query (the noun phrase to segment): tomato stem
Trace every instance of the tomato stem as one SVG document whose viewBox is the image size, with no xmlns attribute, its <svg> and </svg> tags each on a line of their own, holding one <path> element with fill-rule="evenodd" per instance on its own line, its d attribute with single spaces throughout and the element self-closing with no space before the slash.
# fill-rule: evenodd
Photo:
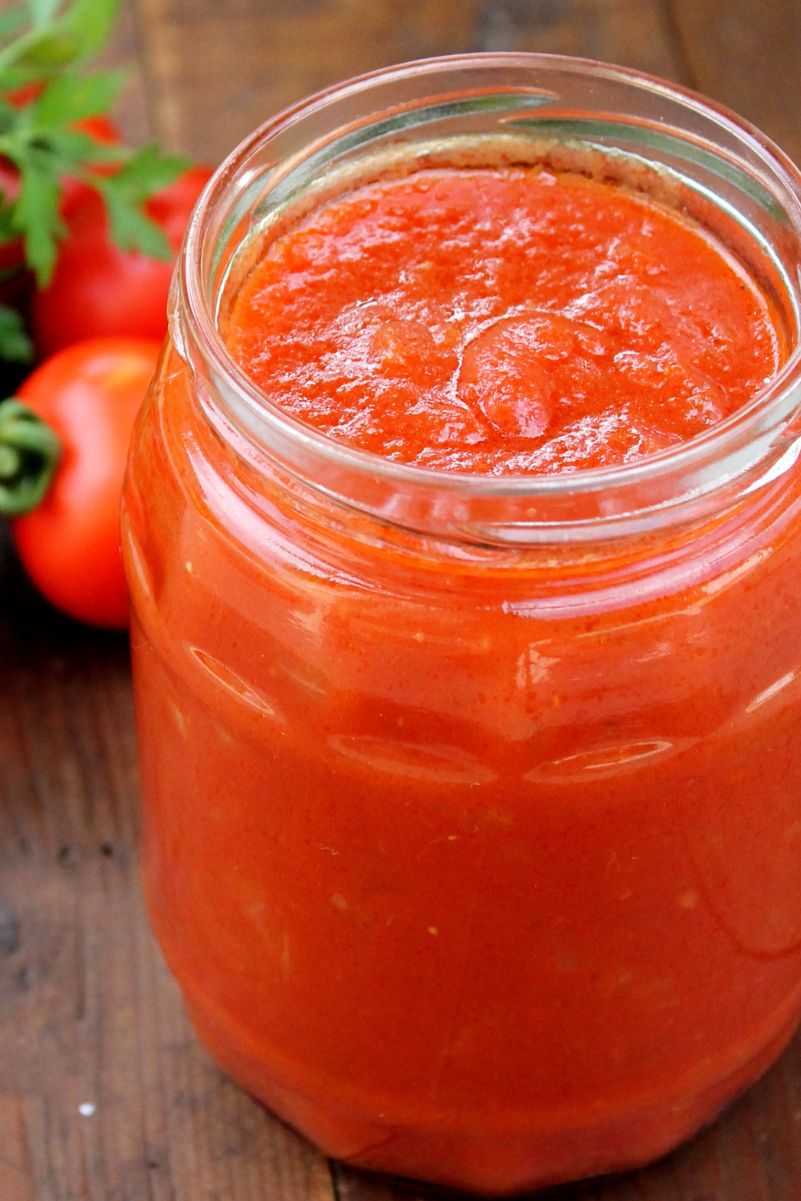
<svg viewBox="0 0 801 1201">
<path fill-rule="evenodd" d="M 47 492 L 61 453 L 60 443 L 55 432 L 30 409 L 17 399 L 11 398 L 0 403 L 0 514 L 9 517 L 22 515 L 38 505 Z"/>
</svg>

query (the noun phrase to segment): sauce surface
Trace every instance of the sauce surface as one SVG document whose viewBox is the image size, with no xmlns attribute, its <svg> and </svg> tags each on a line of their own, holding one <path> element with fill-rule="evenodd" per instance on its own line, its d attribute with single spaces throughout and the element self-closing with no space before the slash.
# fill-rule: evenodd
<svg viewBox="0 0 801 1201">
<path fill-rule="evenodd" d="M 776 373 L 781 353 L 766 301 L 734 258 L 697 225 L 621 187 L 543 168 L 506 167 L 469 170 L 439 169 L 372 183 L 332 201 L 271 242 L 237 293 L 225 336 L 234 357 L 273 403 L 331 437 L 397 461 L 443 470 L 492 474 L 548 473 L 627 462 L 687 440 L 734 412 Z"/>
</svg>

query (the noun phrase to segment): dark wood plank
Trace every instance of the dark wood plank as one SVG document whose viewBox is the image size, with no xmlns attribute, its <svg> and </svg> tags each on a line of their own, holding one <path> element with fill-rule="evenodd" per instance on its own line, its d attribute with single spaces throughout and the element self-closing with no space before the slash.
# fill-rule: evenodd
<svg viewBox="0 0 801 1201">
<path fill-rule="evenodd" d="M 801 161 L 801 107 L 798 100 L 801 69 L 801 4 L 794 0 L 670 0 L 677 33 L 698 88 L 725 103 L 755 123 L 774 139 L 797 161 Z"/>
<path fill-rule="evenodd" d="M 473 24 L 465 50 L 518 50 L 568 54 L 606 60 L 689 83 L 687 68 L 680 46 L 676 43 L 670 14 L 662 0 L 570 0 L 545 0 L 537 3 L 521 0 L 483 0 L 474 7 Z"/>
<path fill-rule="evenodd" d="M 662 0 L 470 0 L 322 0 L 275 0 L 267 7 L 262 0 L 231 0 L 223 6 L 214 0 L 137 0 L 141 34 L 149 66 L 149 85 L 156 102 L 158 132 L 168 144 L 208 161 L 218 161 L 250 130 L 289 103 L 338 80 L 391 63 L 432 55 L 473 50 L 510 49 L 539 50 L 586 55 L 623 62 L 653 72 L 686 78 L 686 70 L 673 45 L 671 27 Z"/>
</svg>

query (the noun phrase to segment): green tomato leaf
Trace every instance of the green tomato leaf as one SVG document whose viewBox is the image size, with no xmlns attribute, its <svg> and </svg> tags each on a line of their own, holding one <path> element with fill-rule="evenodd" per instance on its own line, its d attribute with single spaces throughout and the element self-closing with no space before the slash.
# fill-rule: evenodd
<svg viewBox="0 0 801 1201">
<path fill-rule="evenodd" d="M 50 23 L 55 16 L 59 7 L 60 0 L 27 0 L 27 6 L 30 12 L 32 24 L 36 27 Z"/>
<path fill-rule="evenodd" d="M 9 362 L 28 363 L 32 361 L 33 349 L 31 341 L 28 335 L 21 315 L 15 310 L 7 306 L 0 306 L 0 358 Z"/>
<path fill-rule="evenodd" d="M 13 205 L 7 201 L 5 197 L 0 192 L 0 242 L 5 242 L 13 239 L 18 236 L 13 221 Z"/>
<path fill-rule="evenodd" d="M 97 177 L 92 181 L 105 200 L 112 239 L 124 250 L 136 250 L 150 257 L 167 260 L 173 253 L 163 232 L 142 209 L 147 199 L 174 181 L 188 166 L 188 161 L 179 156 L 162 154 L 154 143 L 130 154 L 130 158 L 113 175 Z"/>
<path fill-rule="evenodd" d="M 59 70 L 73 63 L 80 53 L 80 45 L 74 31 L 59 24 L 32 31 L 27 37 L 20 38 L 16 45 L 9 47 L 7 53 L 12 64 L 33 69 L 39 75 Z M 4 56 L 0 56 L 0 67 L 5 68 Z"/>
<path fill-rule="evenodd" d="M 50 279 L 55 261 L 57 240 L 63 231 L 63 224 L 59 215 L 60 183 L 59 173 L 50 155 L 29 149 L 14 160 L 20 170 L 21 182 L 19 194 L 13 206 L 12 223 L 14 230 L 24 237 L 26 259 L 36 276 L 39 285 L 44 286 Z"/>
<path fill-rule="evenodd" d="M 27 108 L 33 129 L 44 130 L 63 127 L 66 116 L 71 123 L 108 111 L 115 101 L 125 81 L 125 73 L 120 71 L 108 72 L 96 72 L 89 75 L 80 75 L 72 71 L 67 71 L 49 81 L 40 94 Z"/>
<path fill-rule="evenodd" d="M 10 130 L 18 123 L 19 117 L 18 110 L 6 102 L 4 98 L 0 95 L 0 135 L 7 133 Z"/>
<path fill-rule="evenodd" d="M 189 165 L 189 161 L 181 156 L 164 154 L 154 142 L 133 152 L 128 160 L 110 182 L 116 192 L 134 203 L 139 203 L 171 184 Z"/>
<path fill-rule="evenodd" d="M 11 66 L 33 68 L 38 72 L 38 76 L 54 74 L 72 63 L 85 62 L 95 56 L 105 43 L 114 26 L 119 10 L 119 0 L 73 0 L 59 13 L 60 6 L 57 0 L 26 0 L 31 28 L 5 46 L 0 53 L 0 67 L 5 85 L 5 69 Z M 14 33 L 22 22 L 17 20 L 17 9 L 5 19 L 6 29 L 0 33 L 0 40 Z"/>
<path fill-rule="evenodd" d="M 74 0 L 62 19 L 64 23 L 76 39 L 79 49 L 78 55 L 82 60 L 94 57 L 106 42 L 117 20 L 119 9 L 119 0 Z"/>
<path fill-rule="evenodd" d="M 49 132 L 46 136 L 47 151 L 58 159 L 58 164 L 63 171 L 83 177 L 94 183 L 94 177 L 82 169 L 85 165 L 102 164 L 121 164 L 126 162 L 132 152 L 124 146 L 117 143 L 96 141 L 89 135 L 80 130 L 66 128 Z"/>
<path fill-rule="evenodd" d="M 7 64 L 7 60 L 4 56 L 4 51 L 0 48 L 0 77 L 4 89 L 9 93 L 28 84 L 40 82 L 43 74 L 40 69 L 30 67 Z"/>
<path fill-rule="evenodd" d="M 134 250 L 152 258 L 167 260 L 171 257 L 171 249 L 163 232 L 144 212 L 140 205 L 131 202 L 124 194 L 120 194 L 115 188 L 107 186 L 107 181 L 98 182 L 98 189 L 103 196 L 108 214 L 110 233 L 114 242 L 124 250 Z"/>
<path fill-rule="evenodd" d="M 14 9 L 6 12 L 0 13 L 0 40 L 5 40 L 18 30 L 25 23 L 25 12 L 21 9 Z"/>
</svg>

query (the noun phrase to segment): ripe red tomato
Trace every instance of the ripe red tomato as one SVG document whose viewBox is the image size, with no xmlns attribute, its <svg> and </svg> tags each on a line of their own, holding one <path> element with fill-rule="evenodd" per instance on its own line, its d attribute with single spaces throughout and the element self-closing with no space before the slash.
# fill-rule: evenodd
<svg viewBox="0 0 801 1201">
<path fill-rule="evenodd" d="M 121 558 L 119 512 L 123 477 L 132 425 L 157 364 L 160 342 L 133 338 L 87 340 L 65 349 L 36 369 L 18 390 L 17 396 L 56 432 L 61 442 L 61 457 L 45 499 L 29 513 L 12 521 L 13 536 L 22 562 L 37 588 L 59 609 L 84 622 L 110 628 L 125 628 L 128 620 L 127 594 Z"/>
<path fill-rule="evenodd" d="M 68 233 L 59 250 L 55 271 L 49 286 L 34 295 L 32 313 L 34 339 L 40 356 L 49 354 L 83 338 L 120 335 L 159 338 L 166 332 L 166 308 L 173 263 L 152 259 L 136 252 L 122 251 L 111 242 L 104 205 L 96 192 L 85 188 L 65 203 L 63 214 Z M 150 199 L 145 210 L 162 228 L 174 254 L 178 249 L 192 209 L 211 172 L 207 167 L 192 167 L 167 188 Z"/>
</svg>

